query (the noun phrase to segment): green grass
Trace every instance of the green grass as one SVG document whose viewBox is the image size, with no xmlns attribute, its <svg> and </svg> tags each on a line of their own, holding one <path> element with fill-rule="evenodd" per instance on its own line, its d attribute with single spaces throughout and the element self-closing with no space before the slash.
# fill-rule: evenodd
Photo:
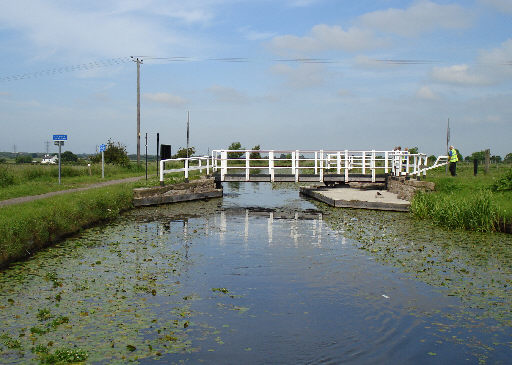
<svg viewBox="0 0 512 365">
<path fill-rule="evenodd" d="M 104 181 L 145 175 L 145 164 L 138 168 L 136 164 L 132 164 L 129 168 L 119 166 L 109 165 L 105 165 L 105 178 L 101 179 L 101 165 L 96 164 L 91 166 L 90 172 L 88 167 L 83 165 L 63 165 L 61 172 L 61 185 L 58 184 L 58 166 L 30 165 L 16 165 L 2 164 L 0 167 L 0 200 L 32 195 L 36 195 L 54 191 L 64 190 Z M 156 163 L 151 165 L 148 164 L 148 173 L 153 174 L 156 172 Z"/>
<path fill-rule="evenodd" d="M 492 186 L 511 170 L 511 166 L 502 164 L 491 166 L 488 173 L 484 174 L 484 170 L 481 166 L 477 175 L 473 176 L 473 165 L 468 163 L 459 163 L 457 167 L 457 177 L 446 176 L 444 167 L 429 172 L 427 180 L 432 181 L 437 185 L 434 193 L 421 193 L 416 195 L 412 202 L 411 210 L 417 217 L 431 220 L 440 225 L 450 228 L 456 228 L 480 231 L 492 231 L 497 229 L 500 222 L 512 220 L 512 190 L 498 191 L 493 191 Z"/>
<path fill-rule="evenodd" d="M 58 240 L 62 237 L 76 232 L 99 221 L 109 220 L 118 216 L 120 212 L 131 208 L 133 195 L 132 190 L 134 184 L 121 184 L 112 186 L 63 195 L 16 205 L 0 208 L 0 265 L 22 258 L 36 250 Z"/>
</svg>

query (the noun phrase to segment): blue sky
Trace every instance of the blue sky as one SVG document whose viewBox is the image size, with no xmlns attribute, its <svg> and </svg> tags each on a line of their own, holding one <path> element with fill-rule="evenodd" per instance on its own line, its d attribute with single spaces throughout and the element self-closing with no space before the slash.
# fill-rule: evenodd
<svg viewBox="0 0 512 365">
<path fill-rule="evenodd" d="M 154 154 L 156 133 L 160 133 L 162 142 L 184 147 L 187 110 L 191 116 L 191 144 L 201 153 L 225 147 L 238 140 L 247 148 L 260 144 L 263 149 L 390 149 L 397 145 L 416 147 L 428 154 L 442 154 L 445 148 L 446 122 L 450 117 L 452 142 L 464 155 L 490 147 L 492 154 L 504 155 L 512 151 L 512 0 L 423 0 L 415 1 L 393 0 L 147 0 L 77 1 L 18 0 L 3 2 L 0 17 L 0 47 L 2 51 L 0 75 L 0 151 L 41 152 L 53 134 L 69 134 L 65 148 L 77 153 L 94 153 L 97 145 L 111 138 L 126 145 L 130 154 L 136 151 L 136 67 L 129 56 L 141 56 L 141 133 L 149 132 L 149 150 Z M 244 62 L 229 62 L 228 58 L 240 58 Z"/>
</svg>

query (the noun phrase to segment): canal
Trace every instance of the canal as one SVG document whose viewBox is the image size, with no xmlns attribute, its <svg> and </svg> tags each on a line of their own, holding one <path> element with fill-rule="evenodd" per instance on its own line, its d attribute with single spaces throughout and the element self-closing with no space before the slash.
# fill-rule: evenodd
<svg viewBox="0 0 512 365">
<path fill-rule="evenodd" d="M 233 183 L 224 185 L 225 195 L 222 199 L 132 210 L 112 223 L 90 229 L 36 254 L 27 261 L 14 264 L 0 273 L 0 364 L 82 362 L 96 364 L 155 363 L 284 364 L 354 364 L 509 363 L 512 356 L 512 241 L 510 235 L 449 231 L 412 219 L 409 214 L 335 209 L 299 197 L 297 187 L 291 184 L 268 184 Z"/>
</svg>

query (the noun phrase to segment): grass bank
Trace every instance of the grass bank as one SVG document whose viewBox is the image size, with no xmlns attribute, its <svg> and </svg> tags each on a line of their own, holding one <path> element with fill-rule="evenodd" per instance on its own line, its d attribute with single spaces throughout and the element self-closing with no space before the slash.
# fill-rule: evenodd
<svg viewBox="0 0 512 365">
<path fill-rule="evenodd" d="M 97 222 L 112 219 L 118 216 L 120 212 L 132 208 L 132 184 L 122 184 L 113 186 L 58 196 L 41 200 L 0 208 L 0 268 L 8 263 L 28 256 L 39 249 L 59 240 L 63 237 L 77 232 Z"/>
<path fill-rule="evenodd" d="M 95 224 L 115 219 L 122 212 L 132 208 L 133 194 L 133 188 L 155 186 L 159 184 L 158 179 L 153 176 L 146 181 L 142 180 L 135 183 L 126 183 L 72 193 L 0 208 L 0 268 L 5 266 L 9 263 L 29 256 L 40 249 L 58 241 L 63 238 Z M 183 174 L 167 174 L 165 184 L 174 184 L 184 182 Z M 191 180 L 199 178 L 199 172 L 193 172 L 190 177 Z"/>
<path fill-rule="evenodd" d="M 452 229 L 462 229 L 486 232 L 503 230 L 506 225 L 512 223 L 512 191 L 507 184 L 512 178 L 511 165 L 503 165 L 493 166 L 486 175 L 482 168 L 475 177 L 473 173 L 473 164 L 462 164 L 458 166 L 456 177 L 446 176 L 444 168 L 438 169 L 429 174 L 427 180 L 432 181 L 437 185 L 434 193 L 417 193 L 411 204 L 412 213 L 418 218 L 431 220 L 437 224 Z"/>
</svg>

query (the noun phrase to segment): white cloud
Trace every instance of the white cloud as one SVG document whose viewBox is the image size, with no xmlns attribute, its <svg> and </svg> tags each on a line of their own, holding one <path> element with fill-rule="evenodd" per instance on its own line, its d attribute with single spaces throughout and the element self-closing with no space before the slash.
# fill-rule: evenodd
<svg viewBox="0 0 512 365">
<path fill-rule="evenodd" d="M 261 32 L 253 30 L 251 27 L 247 26 L 239 29 L 239 31 L 245 38 L 246 39 L 252 41 L 256 41 L 268 39 L 273 37 L 277 34 L 274 32 Z"/>
<path fill-rule="evenodd" d="M 321 24 L 312 28 L 309 35 L 302 37 L 291 35 L 286 35 L 274 37 L 271 41 L 270 45 L 273 50 L 280 54 L 285 54 L 288 52 L 297 52 L 300 54 L 323 51 L 334 50 L 351 52 L 377 48 L 387 44 L 381 39 L 376 38 L 372 31 L 360 28 L 353 27 L 346 30 L 337 25 L 332 26 Z"/>
<path fill-rule="evenodd" d="M 207 89 L 207 91 L 214 96 L 215 101 L 219 102 L 239 104 L 244 104 L 249 102 L 249 97 L 242 92 L 233 88 L 219 85 L 214 85 Z"/>
<path fill-rule="evenodd" d="M 474 69 L 465 64 L 456 65 L 445 67 L 435 67 L 432 72 L 432 78 L 440 82 L 459 85 L 466 86 L 470 86 L 487 85 L 493 83 L 490 79 L 485 76 L 481 74 L 477 74 Z"/>
<path fill-rule="evenodd" d="M 337 91 L 337 95 L 343 98 L 345 97 L 349 97 L 353 96 L 352 92 L 350 90 L 344 89 L 340 89 Z"/>
<path fill-rule="evenodd" d="M 434 100 L 438 99 L 438 96 L 432 91 L 430 87 L 426 86 L 423 86 L 418 90 L 416 94 L 417 98 L 427 100 Z"/>
<path fill-rule="evenodd" d="M 113 2 L 93 1 L 85 3 L 78 7 L 76 3 L 58 2 L 51 2 L 40 0 L 18 0 L 3 3 L 0 15 L 0 25 L 5 28 L 16 30 L 37 47 L 37 55 L 46 57 L 56 54 L 73 56 L 77 58 L 86 56 L 101 57 L 114 57 L 137 54 L 159 55 L 171 46 L 174 50 L 190 47 L 194 44 L 187 36 L 180 35 L 174 28 L 170 28 L 168 24 L 185 23 L 206 23 L 214 16 L 210 10 L 214 1 L 199 1 L 196 6 L 183 4 L 183 2 L 173 1 L 167 2 L 160 0 L 122 1 L 118 0 Z"/>
<path fill-rule="evenodd" d="M 1 92 L 0 90 L 0 96 L 8 96 L 11 94 L 8 92 Z"/>
<path fill-rule="evenodd" d="M 397 9 L 393 8 L 373 12 L 362 15 L 359 20 L 363 26 L 382 31 L 396 34 L 402 36 L 416 36 L 426 32 L 430 32 L 439 29 L 464 29 L 469 27 L 472 21 L 472 17 L 469 11 L 458 5 L 441 5 L 428 1 L 420 1 L 406 9 Z"/>
<path fill-rule="evenodd" d="M 512 75 L 512 37 L 500 45 L 502 46 L 489 50 L 485 50 L 481 51 L 478 58 L 479 62 L 487 65 L 493 68 L 494 71 L 499 71 L 500 69 L 507 73 Z"/>
<path fill-rule="evenodd" d="M 482 3 L 492 6 L 505 13 L 512 14 L 512 1 L 508 0 L 481 0 Z"/>
<path fill-rule="evenodd" d="M 173 107 L 180 107 L 188 103 L 189 102 L 185 99 L 179 96 L 174 95 L 167 93 L 147 93 L 142 96 L 146 99 L 157 103 L 158 103 Z"/>
<path fill-rule="evenodd" d="M 325 82 L 325 68 L 320 64 L 310 64 L 306 63 L 304 64 L 300 64 L 296 67 L 292 67 L 287 64 L 276 64 L 271 69 L 272 73 L 285 77 L 287 85 L 295 89 L 303 89 L 313 87 L 322 86 Z"/>
</svg>

